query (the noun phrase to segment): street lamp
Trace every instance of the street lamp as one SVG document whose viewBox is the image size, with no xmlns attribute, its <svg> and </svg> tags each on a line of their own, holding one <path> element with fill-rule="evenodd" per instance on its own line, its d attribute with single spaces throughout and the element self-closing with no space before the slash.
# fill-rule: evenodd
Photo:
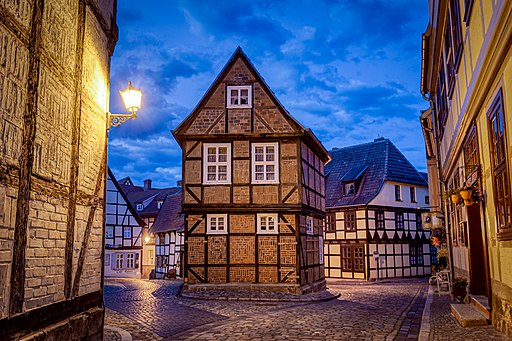
<svg viewBox="0 0 512 341">
<path fill-rule="evenodd" d="M 130 82 L 128 82 L 128 87 L 124 90 L 120 91 L 121 96 L 125 105 L 126 109 L 131 114 L 119 114 L 109 113 L 110 126 L 116 127 L 124 123 L 130 119 L 136 119 L 137 117 L 136 112 L 141 108 L 141 103 L 142 93 L 140 89 L 134 88 Z"/>
</svg>

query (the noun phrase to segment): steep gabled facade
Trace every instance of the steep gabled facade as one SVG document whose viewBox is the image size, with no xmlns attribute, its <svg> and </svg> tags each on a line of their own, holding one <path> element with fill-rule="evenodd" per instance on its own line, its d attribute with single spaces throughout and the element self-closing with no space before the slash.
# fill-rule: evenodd
<svg viewBox="0 0 512 341">
<path fill-rule="evenodd" d="M 180 191 L 168 195 L 165 199 L 163 203 L 156 219 L 149 231 L 154 237 L 155 241 L 155 252 L 156 256 L 155 267 L 155 274 L 156 278 L 163 278 L 174 271 L 176 275 L 181 277 L 183 272 L 184 233 L 184 218 L 181 212 L 181 201 L 182 193 Z"/>
<path fill-rule="evenodd" d="M 195 109 L 172 133 L 183 150 L 183 212 L 185 216 L 185 279 L 190 290 L 207 283 L 258 283 L 259 287 L 297 292 L 313 291 L 325 287 L 322 251 L 322 221 L 325 216 L 325 192 L 323 168 L 330 156 L 310 130 L 303 128 L 282 106 L 242 50 L 238 48 Z"/>
<path fill-rule="evenodd" d="M 476 193 L 472 206 L 438 198 L 433 210 L 444 217 L 444 224 L 440 225 L 446 232 L 450 255 L 452 275 L 456 277 L 465 277 L 469 282 L 469 293 L 473 296 L 485 296 L 484 308 L 492 309 L 492 323 L 511 337 L 512 333 L 512 209 L 511 171 L 512 139 L 512 89 L 512 1 L 489 1 L 485 0 L 463 1 L 458 0 L 430 1 L 430 20 L 428 28 L 423 37 L 421 92 L 430 103 L 430 108 L 421 115 L 427 149 L 430 153 L 429 171 L 440 181 L 430 184 L 439 188 L 438 193 L 470 186 Z M 476 305 L 481 305 L 482 297 L 471 301 Z"/>
<path fill-rule="evenodd" d="M 157 264 L 156 251 L 156 239 L 154 234 L 150 232 L 151 229 L 161 212 L 164 202 L 169 195 L 173 195 L 181 191 L 180 187 L 160 188 L 153 188 L 151 179 L 144 180 L 144 186 L 135 186 L 129 177 L 119 180 L 119 183 L 121 188 L 139 216 L 141 217 L 145 224 L 142 234 L 143 245 L 142 252 L 142 278 L 149 278 L 151 271 L 154 271 Z"/>
<path fill-rule="evenodd" d="M 375 279 L 429 275 L 431 272 L 430 231 L 423 231 L 421 213 L 428 210 L 429 201 L 426 176 L 419 173 L 389 139 L 379 138 L 372 142 L 348 147 L 331 150 L 332 161 L 326 166 L 326 187 L 327 213 L 325 231 L 325 277 L 340 278 Z"/>
<path fill-rule="evenodd" d="M 104 268 L 104 275 L 107 277 L 122 277 L 141 278 L 142 270 L 143 229 L 146 225 L 135 210 L 109 168 L 108 172 L 106 205 L 105 249 Z"/>
</svg>

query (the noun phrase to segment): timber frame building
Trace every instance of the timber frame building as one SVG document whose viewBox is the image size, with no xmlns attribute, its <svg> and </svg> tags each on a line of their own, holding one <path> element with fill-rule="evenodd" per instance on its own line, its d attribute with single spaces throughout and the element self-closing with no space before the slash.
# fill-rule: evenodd
<svg viewBox="0 0 512 341">
<path fill-rule="evenodd" d="M 419 173 L 389 139 L 379 138 L 372 142 L 331 150 L 332 161 L 325 167 L 326 185 L 326 219 L 324 248 L 326 277 L 337 278 L 376 279 L 430 275 L 431 271 L 430 231 L 422 229 L 422 213 L 428 211 L 429 201 L 426 174 Z"/>
<path fill-rule="evenodd" d="M 109 167 L 108 170 L 106 205 L 105 249 L 104 264 L 104 277 L 120 277 L 141 278 L 142 268 L 143 234 L 143 229 L 146 225 L 127 198 Z"/>
<path fill-rule="evenodd" d="M 439 193 L 467 186 L 473 188 L 473 204 L 443 202 L 438 194 L 432 209 L 436 214 L 443 215 L 450 255 L 451 270 L 454 277 L 464 277 L 468 279 L 471 302 L 491 311 L 492 323 L 501 331 L 512 337 L 512 209 L 511 173 L 512 137 L 512 28 L 512 1 L 500 0 L 491 1 L 483 0 L 464 1 L 458 0 L 430 1 L 430 23 L 423 37 L 423 54 L 421 92 L 430 102 L 430 108 L 421 115 L 429 161 L 429 170 L 432 189 Z"/>
<path fill-rule="evenodd" d="M 325 287 L 322 248 L 322 228 L 325 211 L 324 165 L 330 158 L 328 153 L 310 130 L 303 127 L 284 108 L 241 49 L 237 49 L 194 110 L 172 133 L 182 148 L 183 180 L 183 211 L 185 218 L 185 279 L 188 290 L 237 282 L 242 286 L 301 293 L 318 290 Z"/>
</svg>

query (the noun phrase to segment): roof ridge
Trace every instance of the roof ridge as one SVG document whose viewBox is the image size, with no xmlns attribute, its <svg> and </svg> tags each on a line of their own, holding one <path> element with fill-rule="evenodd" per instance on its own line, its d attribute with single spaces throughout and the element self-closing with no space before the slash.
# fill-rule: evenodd
<svg viewBox="0 0 512 341">
<path fill-rule="evenodd" d="M 388 139 L 386 144 L 385 153 L 384 170 L 384 180 L 387 180 L 388 176 L 389 166 L 388 168 L 389 160 L 389 143 L 391 143 L 392 142 Z"/>
<path fill-rule="evenodd" d="M 385 141 L 389 141 L 389 139 L 385 138 L 381 138 L 381 140 L 376 140 L 353 145 L 341 147 L 334 147 L 329 150 L 329 154 L 332 151 L 354 148 L 355 147 L 359 147 L 368 145 L 378 143 Z"/>
</svg>

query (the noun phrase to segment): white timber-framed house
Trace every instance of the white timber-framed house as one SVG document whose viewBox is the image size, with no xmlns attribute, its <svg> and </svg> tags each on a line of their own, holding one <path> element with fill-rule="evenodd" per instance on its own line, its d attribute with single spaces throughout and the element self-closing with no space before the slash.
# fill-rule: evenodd
<svg viewBox="0 0 512 341">
<path fill-rule="evenodd" d="M 107 277 L 118 277 L 141 278 L 142 271 L 143 229 L 146 225 L 127 198 L 109 167 L 108 172 L 106 203 L 106 212 L 104 274 Z"/>
<path fill-rule="evenodd" d="M 324 244 L 325 270 L 326 277 L 336 278 L 375 279 L 429 275 L 431 271 L 431 263 L 430 232 L 422 229 L 421 213 L 428 211 L 429 201 L 426 174 L 418 172 L 389 139 L 379 138 L 371 142 L 343 148 L 336 148 L 330 151 L 332 161 L 325 167 L 326 185 L 326 218 Z"/>
<path fill-rule="evenodd" d="M 164 278 L 174 271 L 177 276 L 181 277 L 183 273 L 184 232 L 184 218 L 181 212 L 181 191 L 171 194 L 167 196 L 162 205 L 159 213 L 155 221 L 150 229 L 150 233 L 154 236 L 155 242 L 155 252 L 156 256 L 155 265 L 155 274 L 156 278 Z"/>
</svg>

